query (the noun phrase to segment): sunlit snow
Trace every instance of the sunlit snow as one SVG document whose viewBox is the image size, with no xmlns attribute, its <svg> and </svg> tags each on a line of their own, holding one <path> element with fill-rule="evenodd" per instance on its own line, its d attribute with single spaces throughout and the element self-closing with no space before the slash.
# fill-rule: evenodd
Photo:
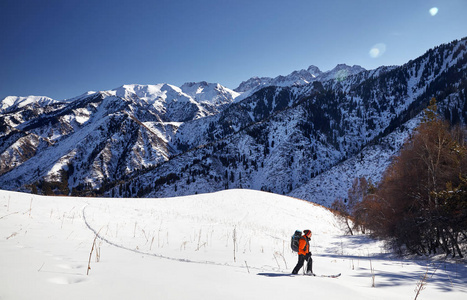
<svg viewBox="0 0 467 300">
<path fill-rule="evenodd" d="M 465 299 L 467 293 L 466 266 L 452 261 L 399 259 L 387 252 L 380 243 L 361 235 L 352 236 L 344 235 L 344 226 L 328 209 L 297 199 L 264 192 L 245 190 L 229 190 L 210 194 L 162 199 L 124 199 L 48 197 L 12 192 L 0 191 L 0 296 L 1 300 L 16 299 L 285 299 L 299 299 L 305 296 L 317 299 L 413 299 L 421 276 L 428 274 L 427 284 L 418 299 Z M 296 229 L 313 231 L 311 247 L 316 275 L 342 273 L 338 279 L 289 275 L 296 262 L 296 255 L 289 249 L 290 237 Z"/>
</svg>

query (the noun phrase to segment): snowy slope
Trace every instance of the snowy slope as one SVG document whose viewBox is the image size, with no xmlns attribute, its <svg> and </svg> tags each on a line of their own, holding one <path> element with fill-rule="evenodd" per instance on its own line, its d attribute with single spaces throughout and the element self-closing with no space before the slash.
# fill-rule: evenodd
<svg viewBox="0 0 467 300">
<path fill-rule="evenodd" d="M 465 299 L 467 292 L 467 270 L 464 264 L 432 260 L 400 260 L 384 252 L 382 245 L 363 236 L 344 236 L 339 221 L 325 208 L 292 198 L 250 190 L 232 190 L 210 194 L 166 199 L 124 199 L 47 197 L 0 191 L 0 296 L 1 300 L 20 299 L 221 299 L 298 299 L 307 296 L 320 299 L 414 299 L 414 290 L 422 275 L 428 272 L 428 283 L 418 299 Z M 339 279 L 289 275 L 296 262 L 296 255 L 289 250 L 290 236 L 294 230 L 308 228 L 314 232 L 311 243 L 315 274 L 343 273 Z M 100 237 L 92 250 L 96 232 Z M 91 268 L 86 276 L 89 262 Z"/>
<path fill-rule="evenodd" d="M 213 105 L 223 105 L 232 103 L 234 99 L 241 94 L 220 85 L 221 84 L 216 83 L 198 82 L 199 83 L 191 82 L 183 84 L 180 88 L 183 92 L 187 94 L 197 101 L 201 103 L 207 103 Z"/>
<path fill-rule="evenodd" d="M 7 111 L 10 111 L 22 108 L 28 105 L 33 105 L 37 107 L 42 107 L 58 102 L 48 97 L 38 96 L 31 96 L 25 97 L 13 96 L 9 96 L 5 98 L 0 102 L 0 113 L 3 113 Z"/>
<path fill-rule="evenodd" d="M 398 155 L 402 146 L 416 127 L 420 124 L 421 116 L 408 121 L 405 125 L 384 138 L 378 144 L 365 147 L 358 155 L 354 156 L 331 168 L 324 173 L 318 175 L 306 183 L 291 192 L 288 195 L 330 207 L 333 201 L 339 199 L 343 200 L 348 198 L 348 191 L 352 186 L 354 178 L 363 178 L 371 180 L 374 184 L 380 182 L 384 173 L 382 170 L 386 170 L 392 162 L 394 157 Z"/>
</svg>

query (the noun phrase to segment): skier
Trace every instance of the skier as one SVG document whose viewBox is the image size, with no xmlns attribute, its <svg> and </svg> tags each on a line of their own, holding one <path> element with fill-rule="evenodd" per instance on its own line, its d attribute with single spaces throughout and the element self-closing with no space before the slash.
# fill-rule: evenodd
<svg viewBox="0 0 467 300">
<path fill-rule="evenodd" d="M 300 238 L 299 243 L 298 258 L 298 262 L 294 269 L 293 268 L 292 274 L 298 274 L 298 272 L 302 267 L 303 266 L 305 261 L 307 261 L 306 270 L 306 274 L 309 275 L 315 276 L 315 275 L 312 270 L 312 267 L 313 261 L 311 257 L 310 247 L 309 242 L 312 235 L 312 232 L 309 230 L 304 230 L 303 236 Z"/>
</svg>

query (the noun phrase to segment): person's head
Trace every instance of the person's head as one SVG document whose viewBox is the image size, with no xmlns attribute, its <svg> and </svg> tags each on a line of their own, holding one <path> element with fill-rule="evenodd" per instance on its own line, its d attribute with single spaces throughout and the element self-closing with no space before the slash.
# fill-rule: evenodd
<svg viewBox="0 0 467 300">
<path fill-rule="evenodd" d="M 304 236 L 305 236 L 309 238 L 312 236 L 312 232 L 311 231 L 307 229 L 308 230 L 304 230 Z"/>
</svg>

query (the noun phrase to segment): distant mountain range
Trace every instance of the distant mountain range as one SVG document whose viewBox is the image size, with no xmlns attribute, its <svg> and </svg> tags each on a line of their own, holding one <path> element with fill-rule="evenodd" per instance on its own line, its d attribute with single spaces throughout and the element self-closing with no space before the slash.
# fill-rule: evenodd
<svg viewBox="0 0 467 300">
<path fill-rule="evenodd" d="M 317 67 L 312 65 L 305 70 L 295 71 L 286 76 L 277 76 L 276 78 L 264 77 L 253 77 L 246 81 L 244 81 L 234 90 L 240 93 L 256 91 L 264 87 L 271 86 L 278 86 L 282 87 L 308 84 L 315 81 L 325 81 L 333 79 L 343 80 L 349 76 L 355 75 L 366 70 L 360 66 L 355 66 L 351 67 L 344 64 L 340 64 L 330 71 L 323 72 Z"/>
<path fill-rule="evenodd" d="M 359 66 L 339 65 L 331 71 L 323 72 L 314 66 L 275 78 L 253 77 L 241 83 L 234 91 L 214 82 L 185 83 L 180 88 L 169 84 L 145 85 L 126 85 L 113 90 L 87 93 L 72 99 L 59 101 L 46 97 L 7 97 L 0 102 L 0 189 L 29 192 L 120 197 L 165 197 L 210 192 L 231 188 L 248 188 L 289 195 L 327 205 L 337 198 L 345 198 L 354 178 L 364 176 L 376 184 L 404 141 L 418 124 L 420 115 L 433 96 L 437 98 L 440 113 L 453 123 L 467 124 L 467 38 L 434 48 L 401 66 L 381 67 L 374 70 L 366 70 Z"/>
</svg>

